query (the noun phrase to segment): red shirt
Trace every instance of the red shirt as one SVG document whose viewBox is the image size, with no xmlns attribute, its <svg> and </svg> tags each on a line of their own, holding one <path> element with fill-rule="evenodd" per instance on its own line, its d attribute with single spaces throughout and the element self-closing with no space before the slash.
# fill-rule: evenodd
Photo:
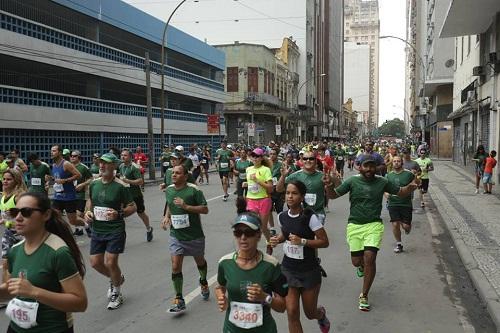
<svg viewBox="0 0 500 333">
<path fill-rule="evenodd" d="M 322 156 L 318 154 L 317 158 L 323 165 L 323 173 L 326 174 L 330 172 L 333 168 L 334 167 L 334 163 L 331 157 L 326 155 L 324 157 L 320 157 Z"/>
<path fill-rule="evenodd" d="M 484 171 L 486 173 L 492 174 L 493 172 L 493 168 L 496 166 L 497 162 L 494 157 L 487 157 L 486 159 Z"/>
</svg>

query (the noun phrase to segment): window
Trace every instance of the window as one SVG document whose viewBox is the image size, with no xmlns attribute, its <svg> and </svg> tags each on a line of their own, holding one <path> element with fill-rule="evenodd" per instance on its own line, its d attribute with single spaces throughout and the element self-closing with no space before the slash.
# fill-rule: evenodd
<svg viewBox="0 0 500 333">
<path fill-rule="evenodd" d="M 239 89 L 238 84 L 239 75 L 238 74 L 238 67 L 227 67 L 227 92 L 238 92 Z"/>
<path fill-rule="evenodd" d="M 257 67 L 248 67 L 248 92 L 258 92 L 258 71 Z"/>
</svg>

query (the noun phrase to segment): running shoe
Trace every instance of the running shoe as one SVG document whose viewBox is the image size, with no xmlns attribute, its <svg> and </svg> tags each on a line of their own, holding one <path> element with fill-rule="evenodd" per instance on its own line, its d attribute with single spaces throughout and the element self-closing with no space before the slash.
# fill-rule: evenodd
<svg viewBox="0 0 500 333">
<path fill-rule="evenodd" d="M 361 293 L 359 297 L 359 310 L 366 312 L 370 311 L 371 309 L 371 308 L 368 302 L 368 297 L 363 295 L 363 293 Z"/>
<path fill-rule="evenodd" d="M 84 234 L 83 229 L 79 228 L 75 228 L 74 232 L 73 233 L 74 236 L 82 236 Z"/>
<path fill-rule="evenodd" d="M 359 278 L 364 277 L 364 270 L 362 266 L 360 266 L 356 268 L 356 274 Z"/>
<path fill-rule="evenodd" d="M 113 285 L 111 279 L 109 282 L 109 287 L 107 293 L 107 297 L 109 301 L 113 293 Z M 125 281 L 125 279 L 123 275 L 121 276 L 121 280 L 120 287 Z"/>
<path fill-rule="evenodd" d="M 147 242 L 151 242 L 153 239 L 153 229 L 151 226 L 148 231 L 146 233 L 146 238 Z"/>
<path fill-rule="evenodd" d="M 399 243 L 398 243 L 394 249 L 395 254 L 396 253 L 400 253 L 403 252 L 403 245 Z"/>
<path fill-rule="evenodd" d="M 476 189 L 475 192 L 475 194 L 479 194 L 479 189 Z"/>
<path fill-rule="evenodd" d="M 322 306 L 318 307 L 323 314 L 323 315 L 321 319 L 317 320 L 319 326 L 322 333 L 328 333 L 330 330 L 330 326 L 331 326 L 330 322 L 326 316 L 326 311 L 324 307 Z"/>
<path fill-rule="evenodd" d="M 223 201 L 227 201 L 227 200 L 229 196 L 230 195 L 226 194 L 223 196 Z"/>
<path fill-rule="evenodd" d="M 421 208 L 425 208 L 425 203 L 423 202 L 421 202 Z"/>
<path fill-rule="evenodd" d="M 117 309 L 123 304 L 124 298 L 121 292 L 117 293 L 113 292 L 111 295 L 110 300 L 107 307 L 108 310 L 112 310 Z"/>
<path fill-rule="evenodd" d="M 180 297 L 176 297 L 173 302 L 171 307 L 167 310 L 167 313 L 174 314 L 179 314 L 185 311 L 186 309 L 186 307 L 184 299 Z"/>
<path fill-rule="evenodd" d="M 206 284 L 200 283 L 200 288 L 202 299 L 206 301 L 209 299 L 210 294 L 210 290 L 208 284 Z"/>
</svg>

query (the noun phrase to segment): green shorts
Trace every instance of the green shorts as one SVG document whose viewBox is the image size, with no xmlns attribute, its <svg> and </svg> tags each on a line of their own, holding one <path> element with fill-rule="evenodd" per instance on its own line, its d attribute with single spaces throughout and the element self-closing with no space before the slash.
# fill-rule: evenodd
<svg viewBox="0 0 500 333">
<path fill-rule="evenodd" d="M 346 237 L 349 247 L 350 252 L 364 251 L 366 247 L 370 247 L 379 249 L 381 244 L 384 232 L 384 226 L 382 222 L 372 222 L 365 224 L 360 224 L 348 223 L 346 231 Z"/>
</svg>

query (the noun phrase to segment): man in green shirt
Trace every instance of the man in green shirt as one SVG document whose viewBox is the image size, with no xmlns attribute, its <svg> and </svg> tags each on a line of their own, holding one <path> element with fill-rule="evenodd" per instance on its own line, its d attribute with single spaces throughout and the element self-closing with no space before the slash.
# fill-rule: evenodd
<svg viewBox="0 0 500 333">
<path fill-rule="evenodd" d="M 229 196 L 228 192 L 229 184 L 229 173 L 233 163 L 233 158 L 234 156 L 232 151 L 227 148 L 227 140 L 223 140 L 221 143 L 221 148 L 216 151 L 216 156 L 215 158 L 217 167 L 222 184 L 223 191 L 224 193 L 223 197 L 223 201 L 226 201 Z"/>
<path fill-rule="evenodd" d="M 347 155 L 345 150 L 343 149 L 341 144 L 339 143 L 334 151 L 335 162 L 336 170 L 341 176 L 342 179 L 344 176 L 344 168 L 346 155 Z"/>
<path fill-rule="evenodd" d="M 159 158 L 159 160 L 162 166 L 162 175 L 164 175 L 166 171 L 170 168 L 171 168 L 170 159 L 170 155 L 171 153 L 168 145 L 164 145 L 163 148 L 162 152 Z"/>
<path fill-rule="evenodd" d="M 124 218 L 136 213 L 136 206 L 130 193 L 124 182 L 114 176 L 115 170 L 120 161 L 113 153 L 107 153 L 100 156 L 100 163 L 101 177 L 93 181 L 90 186 L 90 196 L 87 205 L 88 210 L 85 215 L 86 222 L 92 223 L 92 230 L 90 248 L 90 265 L 98 272 L 110 279 L 110 286 L 107 293 L 109 301 L 107 308 L 111 310 L 119 308 L 123 303 L 121 289 L 124 279 L 118 263 L 119 254 L 124 252 L 126 236 Z"/>
<path fill-rule="evenodd" d="M 205 252 L 205 237 L 202 228 L 200 214 L 208 214 L 208 209 L 206 200 L 202 192 L 195 185 L 187 183 L 188 175 L 188 171 L 185 166 L 181 165 L 173 167 L 172 180 L 173 184 L 166 188 L 167 211 L 163 218 L 161 225 L 165 231 L 170 226 L 170 243 L 169 247 L 171 256 L 172 266 L 172 281 L 176 296 L 168 312 L 172 314 L 177 314 L 185 311 L 186 307 L 183 295 L 183 280 L 182 267 L 184 256 L 193 256 L 200 274 L 199 282 L 203 299 L 208 300 L 210 294 L 207 279 L 207 263 L 204 256 Z"/>
<path fill-rule="evenodd" d="M 429 183 L 429 172 L 434 170 L 433 164 L 431 160 L 427 155 L 427 150 L 423 147 L 419 152 L 419 158 L 414 161 L 420 166 L 421 172 L 420 177 L 421 181 L 420 190 L 420 195 L 421 207 L 423 208 L 425 207 L 424 196 L 428 191 Z"/>
<path fill-rule="evenodd" d="M 389 195 L 388 202 L 388 207 L 390 218 L 392 225 L 393 234 L 396 240 L 396 245 L 394 249 L 395 254 L 403 251 L 403 246 L 401 240 L 401 227 L 407 235 L 411 231 L 412 213 L 412 196 L 410 195 L 402 198 L 396 195 Z M 415 180 L 415 174 L 408 170 L 403 169 L 403 163 L 402 158 L 398 155 L 392 157 L 392 171 L 387 174 L 386 177 L 390 182 L 398 186 L 406 186 Z"/>
<path fill-rule="evenodd" d="M 376 267 L 376 257 L 383 237 L 384 227 L 381 217 L 382 203 L 385 192 L 402 197 L 406 197 L 418 187 L 414 182 L 404 187 L 400 187 L 390 182 L 385 178 L 376 175 L 377 169 L 377 160 L 366 157 L 359 166 L 360 174 L 349 178 L 341 184 L 338 177 L 334 176 L 332 181 L 328 179 L 324 182 L 328 190 L 334 187 L 333 199 L 349 193 L 350 205 L 350 213 L 347 228 L 347 237 L 352 263 L 357 269 L 357 276 L 364 277 L 362 292 L 359 297 L 359 310 L 364 311 L 370 311 L 370 306 L 368 302 L 368 294 L 375 277 Z"/>
<path fill-rule="evenodd" d="M 142 176 L 139 167 L 131 161 L 133 157 L 131 153 L 127 148 L 121 151 L 121 159 L 123 163 L 119 166 L 120 179 L 125 183 L 129 190 L 137 208 L 137 213 L 146 228 L 146 238 L 147 242 L 151 242 L 153 238 L 153 229 L 150 225 L 149 216 L 145 212 L 145 207 L 143 194 L 140 186 L 144 185 L 144 180 Z"/>
<path fill-rule="evenodd" d="M 28 156 L 29 168 L 29 178 L 30 176 L 28 191 L 31 192 L 39 192 L 47 194 L 46 190 L 45 185 L 47 178 L 51 176 L 51 172 L 50 167 L 47 163 L 43 162 L 39 159 L 38 154 L 32 153 Z"/>
<path fill-rule="evenodd" d="M 92 178 L 95 179 L 99 178 L 100 177 L 99 162 L 100 154 L 96 153 L 94 153 L 93 156 L 93 163 L 90 167 L 90 173 L 92 174 Z"/>
<path fill-rule="evenodd" d="M 85 211 L 87 197 L 86 195 L 88 187 L 93 179 L 91 173 L 89 169 L 85 164 L 81 163 L 81 153 L 77 150 L 73 150 L 70 155 L 70 161 L 80 173 L 81 177 L 73 182 L 75 186 L 77 205 L 77 214 L 78 218 L 82 219 Z M 80 227 L 75 227 L 74 235 L 80 236 L 83 235 L 83 229 Z M 85 223 L 85 231 L 90 238 L 91 233 L 91 229 L 87 223 Z"/>
</svg>

